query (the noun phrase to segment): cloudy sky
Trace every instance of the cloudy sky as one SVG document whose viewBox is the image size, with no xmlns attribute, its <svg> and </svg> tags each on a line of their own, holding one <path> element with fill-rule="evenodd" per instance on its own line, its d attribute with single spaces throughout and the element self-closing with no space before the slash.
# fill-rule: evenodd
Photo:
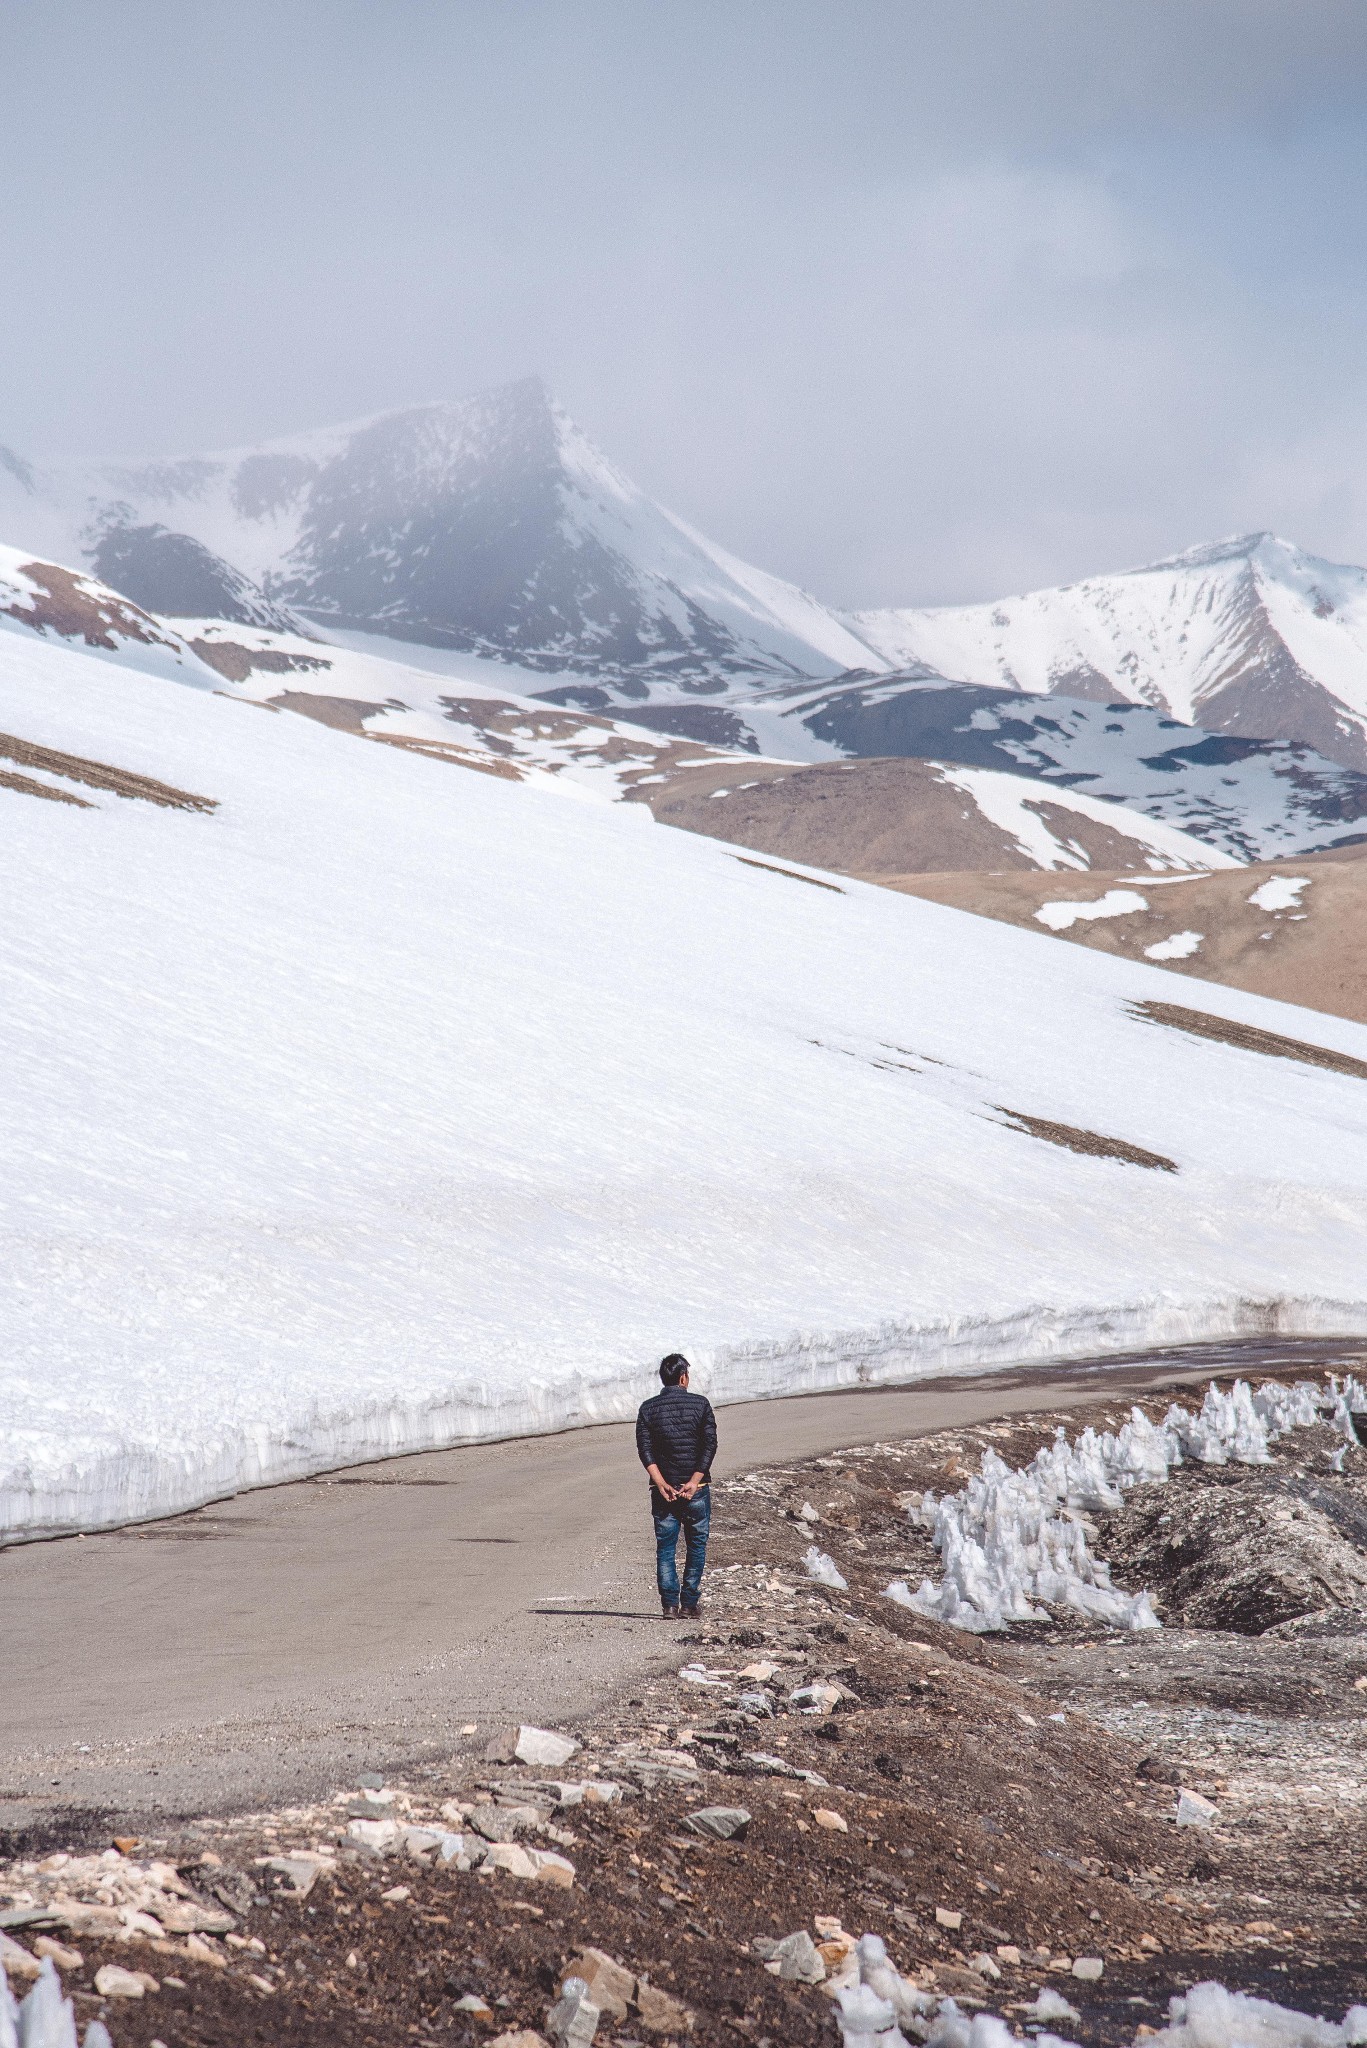
<svg viewBox="0 0 1367 2048">
<path fill-rule="evenodd" d="M 592 436 L 647 489 L 730 548 L 843 604 L 930 603 L 989 596 L 1144 560 L 1218 534 L 1268 526 L 1321 553 L 1367 563 L 1367 7 L 1355 0 L 467 0 L 226 0 L 226 4 L 0 0 L 7 108 L 0 126 L 0 439 L 41 463 L 167 455 L 243 443 L 539 372 Z"/>
</svg>

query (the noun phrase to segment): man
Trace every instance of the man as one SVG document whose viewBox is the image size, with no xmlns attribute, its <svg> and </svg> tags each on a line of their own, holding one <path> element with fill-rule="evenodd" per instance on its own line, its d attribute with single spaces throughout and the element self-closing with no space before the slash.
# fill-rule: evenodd
<svg viewBox="0 0 1367 2048">
<path fill-rule="evenodd" d="M 689 1363 L 680 1353 L 665 1357 L 658 1368 L 663 1391 L 640 1405 L 637 1423 L 637 1450 L 651 1483 L 651 1506 L 657 1546 L 657 1581 L 665 1620 L 697 1614 L 710 1521 L 710 1469 L 717 1450 L 717 1430 L 711 1405 L 706 1398 L 689 1392 Z M 677 1545 L 681 1531 L 686 1537 L 686 1555 L 681 1600 L 677 1566 Z"/>
</svg>

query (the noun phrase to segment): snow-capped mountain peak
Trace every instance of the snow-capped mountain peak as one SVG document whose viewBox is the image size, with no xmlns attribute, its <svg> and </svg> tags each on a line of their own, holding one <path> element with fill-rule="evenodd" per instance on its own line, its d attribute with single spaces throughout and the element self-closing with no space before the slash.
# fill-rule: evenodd
<svg viewBox="0 0 1367 2048">
<path fill-rule="evenodd" d="M 1347 766 L 1367 769 L 1367 571 L 1314 557 L 1266 531 L 1204 544 L 1142 567 L 1053 589 L 971 606 L 858 613 L 851 624 L 895 668 L 921 662 L 951 680 L 1080 698 L 1151 705 L 1184 722 L 1231 735 L 1298 740 Z"/>
</svg>

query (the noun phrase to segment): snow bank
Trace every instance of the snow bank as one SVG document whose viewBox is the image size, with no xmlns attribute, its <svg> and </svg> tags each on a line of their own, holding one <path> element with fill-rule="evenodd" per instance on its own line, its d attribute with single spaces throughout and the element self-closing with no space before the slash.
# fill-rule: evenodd
<svg viewBox="0 0 1367 2048">
<path fill-rule="evenodd" d="M 1216 1339 L 1367 1331 L 1367 1092 L 1358 1080 L 1159 1028 L 1132 1007 L 1168 991 L 1157 972 L 859 883 L 754 866 L 728 847 L 548 790 L 495 780 L 13 634 L 0 636 L 0 727 L 218 799 L 212 816 L 165 810 L 92 789 L 90 810 L 0 790 L 6 916 L 0 928 L 0 1106 L 9 1168 L 0 1187 L 0 1532 L 7 1541 L 116 1525 L 367 1458 L 631 1416 L 665 1351 L 683 1348 L 715 1404 Z M 1200 990 L 1201 1006 L 1238 1021 L 1367 1054 L 1364 1029 L 1222 989 Z M 1080 1154 L 1004 1122 L 1001 1107 L 1174 1158 L 1176 1174 Z"/>
<path fill-rule="evenodd" d="M 1015 2034 L 1003 2019 L 986 2011 L 968 2016 L 951 1996 L 937 1999 L 899 1975 L 879 1937 L 865 1934 L 855 1946 L 842 1970 L 827 1988 L 835 2000 L 842 2048 L 910 2048 L 907 2035 L 931 2048 L 1024 2048 L 1025 2037 Z M 1367 2006 L 1352 2005 L 1340 2023 L 1317 2018 L 1208 1981 L 1170 1999 L 1167 2026 L 1143 2034 L 1144 2048 L 1367 2048 Z M 1080 2014 L 1048 1986 L 1037 2000 L 1036 2017 L 1076 2021 Z M 1033 2040 L 1047 2048 L 1073 2048 L 1057 2035 L 1032 2029 Z"/>
<path fill-rule="evenodd" d="M 932 1535 L 945 1569 L 938 1587 L 927 1578 L 913 1594 L 903 1580 L 889 1585 L 885 1595 L 901 1606 L 976 1633 L 1002 1629 L 1012 1621 L 1047 1621 L 1049 1607 L 1063 1606 L 1117 1627 L 1138 1630 L 1160 1627 L 1146 1592 L 1131 1595 L 1111 1585 L 1107 1563 L 1091 1554 L 1083 1512 L 1119 1508 L 1125 1492 L 1139 1483 L 1161 1483 L 1185 1457 L 1209 1464 L 1268 1462 L 1270 1444 L 1291 1431 L 1329 1418 L 1348 1444 L 1358 1443 L 1353 1416 L 1367 1413 L 1367 1388 L 1351 1376 L 1331 1379 L 1328 1390 L 1306 1381 L 1289 1389 L 1271 1381 L 1255 1392 L 1238 1380 L 1227 1394 L 1211 1385 L 1198 1414 L 1174 1404 L 1161 1424 L 1153 1424 L 1137 1406 L 1117 1434 L 1086 1428 L 1071 1445 L 1062 1427 L 1024 1470 L 1014 1472 L 990 1449 L 983 1454 L 981 1475 L 950 1497 L 925 1493 L 910 1512 Z"/>
</svg>

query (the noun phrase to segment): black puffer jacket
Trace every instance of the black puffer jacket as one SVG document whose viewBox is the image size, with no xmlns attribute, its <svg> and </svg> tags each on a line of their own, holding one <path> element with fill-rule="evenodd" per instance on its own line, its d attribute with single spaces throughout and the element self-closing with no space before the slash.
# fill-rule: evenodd
<svg viewBox="0 0 1367 2048">
<path fill-rule="evenodd" d="M 654 1463 L 670 1486 L 681 1486 L 698 1470 L 708 1479 L 717 1447 L 717 1428 L 711 1404 L 705 1397 L 679 1387 L 669 1387 L 640 1406 L 637 1422 L 637 1449 L 643 1468 Z"/>
</svg>

